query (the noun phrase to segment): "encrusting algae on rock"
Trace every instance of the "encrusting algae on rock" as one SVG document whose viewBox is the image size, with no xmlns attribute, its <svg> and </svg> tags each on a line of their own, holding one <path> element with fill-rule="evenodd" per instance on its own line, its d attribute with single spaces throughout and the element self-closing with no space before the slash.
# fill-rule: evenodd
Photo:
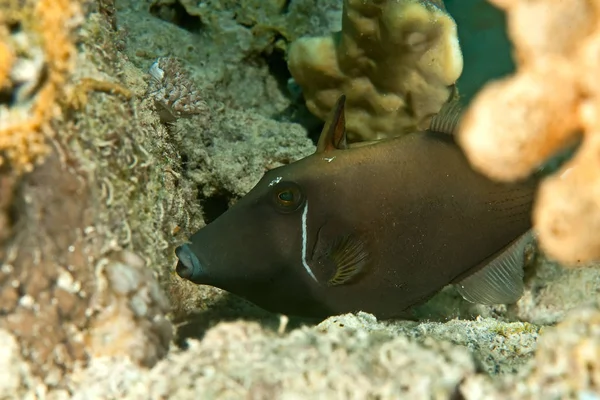
<svg viewBox="0 0 600 400">
<path fill-rule="evenodd" d="M 548 1 L 490 0 L 506 11 L 509 35 L 515 47 L 515 55 L 519 65 L 515 75 L 490 83 L 477 95 L 461 121 L 459 128 L 459 140 L 474 167 L 492 177 L 501 180 L 517 180 L 527 176 L 562 149 L 575 145 L 584 133 L 577 154 L 555 174 L 544 181 L 539 188 L 533 218 L 541 248 L 554 258 L 567 265 L 575 265 L 600 259 L 600 172 L 600 79 L 600 1 L 576 0 L 566 2 Z"/>
<path fill-rule="evenodd" d="M 129 74 L 133 68 L 112 43 L 114 32 L 102 12 L 111 2 L 72 2 L 45 0 L 21 2 L 0 0 L 3 36 L 0 42 L 15 57 L 1 64 L 6 72 L 0 96 L 0 131 L 4 162 L 0 170 L 0 331 L 11 335 L 19 347 L 15 350 L 29 371 L 17 391 L 3 386 L 5 375 L 19 372 L 18 367 L 0 375 L 0 398 L 26 398 L 25 391 L 35 392 L 35 398 L 46 398 L 64 391 L 68 377 L 75 367 L 84 367 L 90 359 L 115 356 L 148 367 L 165 355 L 171 343 L 172 323 L 165 318 L 170 309 L 156 266 L 169 264 L 168 241 L 175 241 L 171 225 L 186 225 L 179 204 L 187 204 L 185 183 L 178 184 L 179 191 L 171 190 L 174 178 L 164 170 L 177 170 L 177 157 L 165 140 L 166 130 L 148 104 L 143 103 L 144 81 L 138 69 L 133 80 Z M 190 205 L 185 212 L 193 212 L 196 206 Z"/>
</svg>

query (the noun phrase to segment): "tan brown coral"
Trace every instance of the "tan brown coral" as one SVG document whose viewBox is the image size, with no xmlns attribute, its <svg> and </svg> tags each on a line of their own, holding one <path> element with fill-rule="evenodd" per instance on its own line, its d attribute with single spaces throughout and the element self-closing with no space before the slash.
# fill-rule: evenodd
<svg viewBox="0 0 600 400">
<path fill-rule="evenodd" d="M 12 68 L 14 61 L 14 51 L 9 47 L 7 43 L 8 31 L 5 26 L 0 26 L 0 90 L 1 90 L 8 85 L 8 81 L 9 73 Z"/>
<path fill-rule="evenodd" d="M 429 126 L 430 120 L 455 93 L 453 86 L 462 72 L 463 60 L 458 40 L 455 22 L 445 9 L 441 1 L 421 0 L 344 0 L 342 21 L 342 31 L 323 37 L 304 37 L 291 44 L 288 54 L 288 66 L 292 76 L 301 88 L 309 111 L 324 120 L 341 94 L 346 94 L 346 101 L 348 139 L 352 142 L 376 140 L 401 135 Z"/>
<path fill-rule="evenodd" d="M 13 92 L 11 104 L 0 104 L 0 154 L 0 164 L 6 159 L 18 170 L 29 170 L 49 151 L 43 131 L 50 119 L 58 114 L 57 100 L 63 91 L 68 74 L 72 70 L 75 47 L 71 34 L 81 20 L 80 2 L 71 0 L 30 0 L 19 2 L 12 0 L 0 0 L 0 90 L 5 89 Z M 18 27 L 9 33 L 9 26 Z M 28 88 L 16 90 L 15 87 Z"/>
<path fill-rule="evenodd" d="M 549 255 L 566 264 L 575 264 L 600 258 L 600 134 L 600 0 L 553 1 L 549 0 L 489 0 L 506 11 L 509 35 L 514 45 L 518 69 L 513 76 L 488 84 L 476 97 L 462 120 L 459 130 L 459 140 L 474 167 L 492 177 L 501 180 L 514 180 L 526 177 L 551 156 L 584 134 L 581 149 L 562 169 L 541 184 L 534 212 L 534 225 L 539 235 L 540 245 Z"/>
</svg>

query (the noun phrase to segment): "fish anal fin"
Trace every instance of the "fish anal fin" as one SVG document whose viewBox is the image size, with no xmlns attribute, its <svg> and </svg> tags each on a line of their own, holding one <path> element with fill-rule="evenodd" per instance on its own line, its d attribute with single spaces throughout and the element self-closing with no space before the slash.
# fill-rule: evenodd
<svg viewBox="0 0 600 400">
<path fill-rule="evenodd" d="M 485 261 L 486 265 L 456 284 L 458 291 L 466 301 L 486 305 L 515 303 L 522 296 L 524 288 L 523 277 L 524 277 L 525 251 L 534 238 L 532 230 L 529 230 L 497 253 Z"/>
<path fill-rule="evenodd" d="M 327 284 L 330 286 L 336 286 L 350 283 L 356 279 L 367 267 L 369 260 L 369 253 L 365 241 L 359 235 L 351 234 L 338 237 L 333 243 L 327 254 L 328 261 L 333 264 L 334 270 L 333 275 L 328 280 Z"/>
<path fill-rule="evenodd" d="M 342 94 L 338 99 L 325 124 L 321 133 L 317 146 L 316 154 L 336 149 L 342 150 L 348 148 L 345 124 L 345 104 L 346 96 Z"/>
</svg>

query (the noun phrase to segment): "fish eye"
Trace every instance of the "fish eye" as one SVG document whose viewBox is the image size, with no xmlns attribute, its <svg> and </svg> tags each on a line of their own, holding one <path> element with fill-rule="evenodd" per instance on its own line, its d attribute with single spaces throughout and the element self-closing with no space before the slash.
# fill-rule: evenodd
<svg viewBox="0 0 600 400">
<path fill-rule="evenodd" d="M 273 195 L 274 203 L 277 209 L 283 212 L 292 212 L 297 210 L 304 202 L 304 197 L 299 185 L 293 182 L 281 182 L 273 187 Z"/>
<path fill-rule="evenodd" d="M 290 189 L 286 189 L 284 190 L 279 192 L 277 196 L 278 196 L 278 200 L 283 204 L 288 204 L 293 202 L 294 198 L 294 194 L 292 190 Z"/>
</svg>

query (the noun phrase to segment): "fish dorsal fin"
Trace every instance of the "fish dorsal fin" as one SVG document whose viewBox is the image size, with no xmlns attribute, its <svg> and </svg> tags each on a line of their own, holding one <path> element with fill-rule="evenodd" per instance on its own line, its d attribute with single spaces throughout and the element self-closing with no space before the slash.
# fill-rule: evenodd
<svg viewBox="0 0 600 400">
<path fill-rule="evenodd" d="M 455 99 L 443 105 L 439 113 L 434 115 L 430 123 L 429 130 L 434 132 L 450 134 L 455 134 L 462 115 L 462 107 L 458 99 Z"/>
<path fill-rule="evenodd" d="M 344 112 L 346 96 L 342 94 L 338 99 L 323 128 L 318 143 L 316 153 L 326 152 L 335 149 L 345 149 L 348 147 L 346 138 L 345 119 L 345 114 Z"/>
<path fill-rule="evenodd" d="M 362 240 L 360 236 L 353 234 L 340 236 L 332 243 L 327 256 L 335 268 L 333 274 L 327 283 L 330 286 L 337 286 L 351 282 L 358 274 L 365 270 L 369 260 L 369 253 L 366 247 L 366 243 Z"/>
<path fill-rule="evenodd" d="M 515 303 L 522 295 L 524 288 L 523 278 L 524 274 L 523 269 L 525 261 L 525 250 L 528 244 L 532 242 L 534 238 L 533 231 L 529 230 L 485 262 L 486 266 L 456 284 L 458 290 L 464 299 L 470 302 L 487 305 Z"/>
</svg>

